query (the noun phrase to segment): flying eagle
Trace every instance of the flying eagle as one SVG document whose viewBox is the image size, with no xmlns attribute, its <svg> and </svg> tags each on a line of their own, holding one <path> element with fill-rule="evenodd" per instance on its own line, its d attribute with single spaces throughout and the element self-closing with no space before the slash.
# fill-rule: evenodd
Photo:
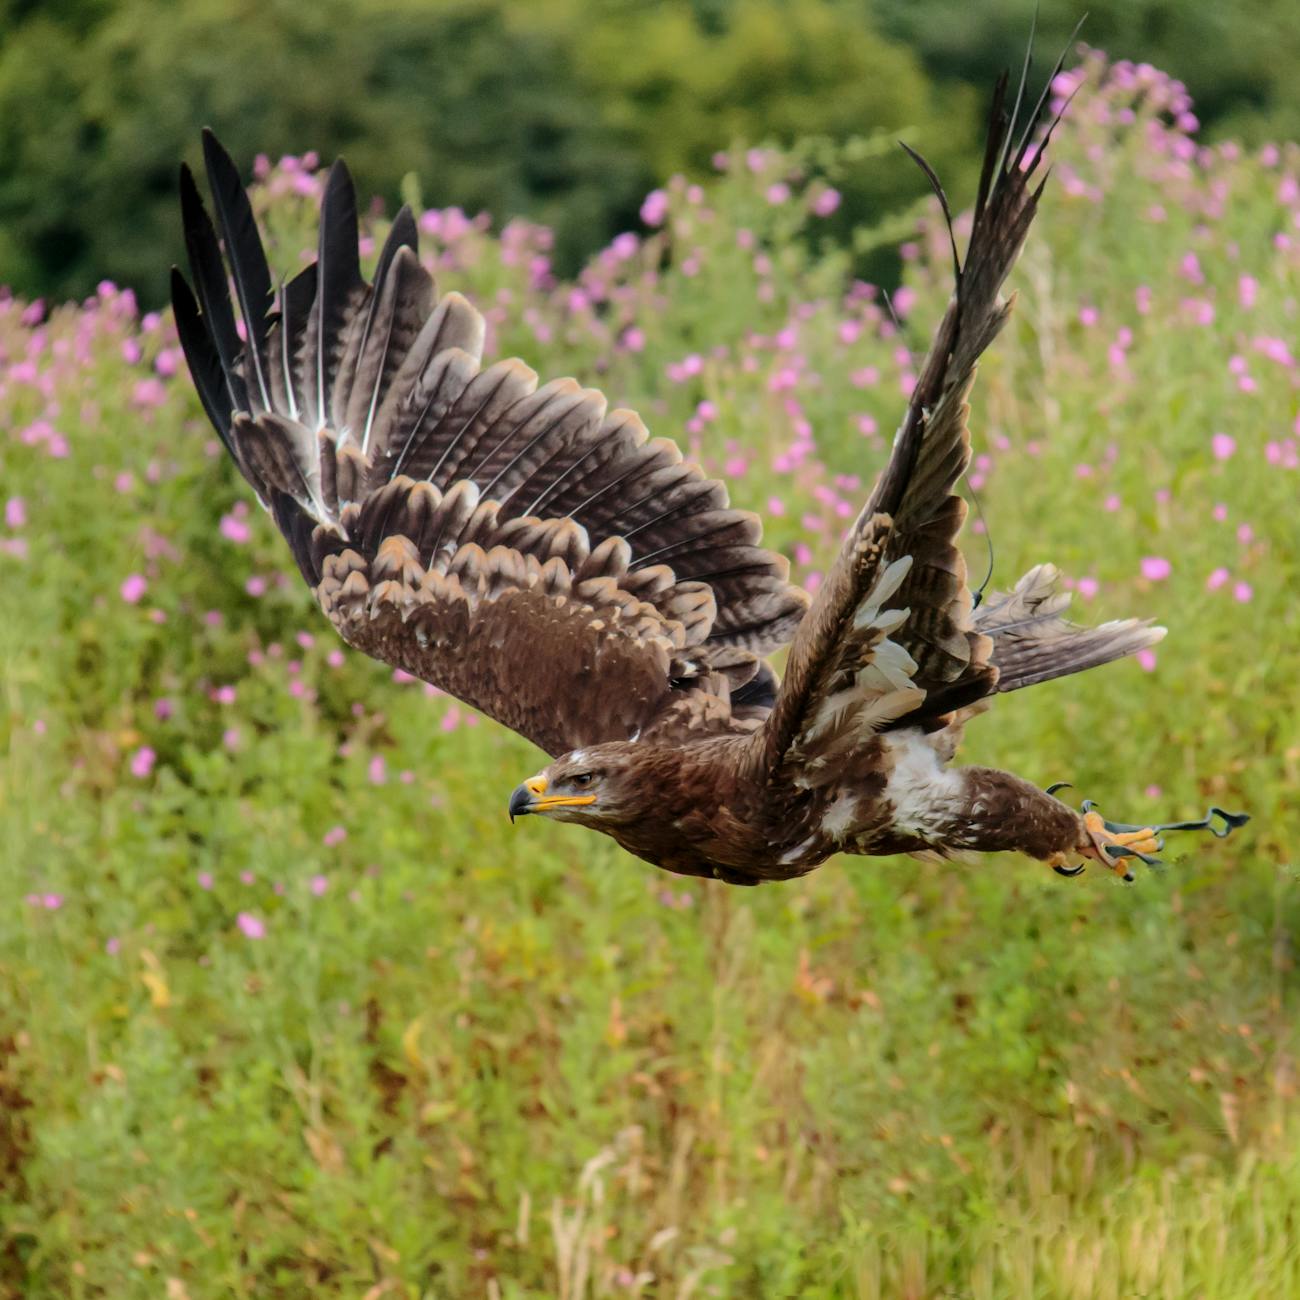
<svg viewBox="0 0 1300 1300">
<path fill-rule="evenodd" d="M 1033 130 L 1048 91 L 1026 115 L 998 81 L 967 253 L 956 265 L 955 287 L 899 427 L 889 461 L 814 598 L 790 582 L 788 560 L 760 546 L 760 519 L 728 505 L 727 490 L 626 410 L 608 410 L 604 396 L 565 377 L 545 383 L 518 358 L 483 366 L 484 318 L 456 292 L 440 297 L 417 255 L 417 227 L 407 207 L 397 213 L 369 284 L 360 273 L 356 195 L 343 162 L 331 167 L 321 206 L 317 260 L 276 291 L 237 167 L 209 131 L 203 141 L 215 226 L 186 167 L 179 183 L 193 287 L 174 269 L 173 299 L 179 336 L 203 407 L 233 460 L 276 521 L 320 606 L 347 644 L 444 690 L 528 738 L 553 759 L 509 797 L 509 815 L 543 814 L 606 833 L 628 851 L 671 871 L 745 885 L 803 875 L 837 852 L 871 855 L 1016 850 L 1072 875 L 1090 858 L 1123 875 L 1158 849 L 1160 827 L 1118 826 L 1002 770 L 948 767 L 967 721 L 1003 693 L 1110 662 L 1156 643 L 1165 630 L 1131 618 L 1086 629 L 1066 621 L 1055 568 L 1040 564 L 1006 593 L 975 600 L 956 541 L 967 510 L 954 488 L 970 463 L 967 399 L 978 362 L 1011 310 L 999 292 L 1023 244 L 1042 189 Z M 1223 834 L 1245 818 L 1215 809 L 1199 825 Z M 782 679 L 765 657 L 790 646 Z"/>
</svg>

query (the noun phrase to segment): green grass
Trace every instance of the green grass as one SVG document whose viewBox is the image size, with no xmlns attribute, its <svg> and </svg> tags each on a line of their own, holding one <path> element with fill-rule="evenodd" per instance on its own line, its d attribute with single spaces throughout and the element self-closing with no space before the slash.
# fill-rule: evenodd
<svg viewBox="0 0 1300 1300">
<path fill-rule="evenodd" d="M 1155 613 L 1173 629 L 1151 673 L 1128 663 L 1010 697 L 972 727 L 963 757 L 1074 785 L 1121 819 L 1196 815 L 1211 801 L 1254 814 L 1233 839 L 1171 841 L 1170 865 L 1126 887 L 1095 872 L 1069 882 L 1013 857 L 949 865 L 839 858 L 803 881 L 742 891 L 661 874 L 575 827 L 505 820 L 508 792 L 540 762 L 528 744 L 348 652 L 342 665 L 269 520 L 251 515 L 247 542 L 217 530 L 246 492 L 215 448 L 184 377 L 137 389 L 175 338 L 115 292 L 25 326 L 17 303 L 0 308 L 2 497 L 24 502 L 0 555 L 0 811 L 0 1296 L 430 1296 L 1283 1297 L 1300 1293 L 1294 956 L 1300 910 L 1297 472 L 1265 454 L 1294 438 L 1296 365 L 1259 340 L 1294 340 L 1300 273 L 1284 179 L 1300 162 L 1208 157 L 1182 167 L 1143 136 L 1159 102 L 1148 100 L 1133 128 L 1113 125 L 1126 94 L 1114 87 L 1081 99 L 1057 149 L 1058 175 L 1017 277 L 1019 313 L 981 372 L 973 420 L 1000 583 L 1046 557 L 1098 585 L 1087 619 Z M 850 502 L 883 462 L 887 438 L 861 434 L 860 416 L 892 428 L 908 363 L 872 304 L 844 291 L 842 259 L 796 237 L 804 198 L 771 206 L 764 189 L 789 163 L 773 154 L 764 173 L 728 172 L 699 201 L 670 185 L 670 225 L 616 267 L 597 263 L 584 279 L 599 311 L 528 275 L 538 231 L 434 239 L 443 284 L 500 307 L 497 348 L 599 384 L 720 469 L 730 459 L 737 503 L 786 507 L 767 532 L 808 578 L 827 562 Z M 947 292 L 942 239 L 932 228 L 910 267 L 912 345 L 921 347 Z M 282 198 L 271 215 L 286 266 L 303 244 L 307 208 Z M 794 469 L 773 469 L 802 417 L 814 427 L 816 455 Z M 1141 557 L 1170 558 L 1168 581 L 1142 578 Z M 1133 331 L 1122 368 L 1107 355 L 1122 328 Z M 1231 356 L 1244 356 L 1256 390 L 1240 389 Z M 645 331 L 643 351 L 617 345 L 631 323 Z M 148 584 L 135 604 L 120 593 L 131 574 Z M 1215 459 L 1213 433 L 1236 440 L 1230 459 Z M 692 353 L 699 373 L 668 377 Z"/>
</svg>

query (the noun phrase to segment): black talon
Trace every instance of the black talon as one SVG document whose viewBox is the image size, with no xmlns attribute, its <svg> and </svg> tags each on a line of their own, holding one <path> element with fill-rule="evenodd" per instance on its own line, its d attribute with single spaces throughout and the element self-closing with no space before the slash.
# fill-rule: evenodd
<svg viewBox="0 0 1300 1300">
<path fill-rule="evenodd" d="M 1061 781 L 1052 784 L 1045 788 L 1045 793 L 1049 795 L 1054 795 L 1058 790 L 1072 788 L 1072 783 Z"/>
<path fill-rule="evenodd" d="M 1079 864 L 1072 868 L 1068 868 L 1060 865 L 1053 865 L 1052 870 L 1060 876 L 1067 878 L 1073 878 L 1082 874 L 1085 869 L 1084 864 Z"/>
</svg>

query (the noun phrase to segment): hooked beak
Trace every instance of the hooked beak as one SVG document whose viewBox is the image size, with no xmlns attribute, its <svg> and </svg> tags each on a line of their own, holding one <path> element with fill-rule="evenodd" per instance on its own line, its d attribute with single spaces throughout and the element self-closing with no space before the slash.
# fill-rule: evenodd
<svg viewBox="0 0 1300 1300">
<path fill-rule="evenodd" d="M 531 810 L 532 795 L 527 786 L 521 784 L 511 795 L 508 807 L 508 813 L 512 824 L 516 817 L 528 814 Z"/>
<path fill-rule="evenodd" d="M 589 805 L 596 802 L 596 795 L 549 796 L 545 794 L 548 783 L 546 777 L 539 775 L 524 782 L 512 793 L 508 807 L 508 813 L 512 822 L 519 816 L 546 812 L 553 808 Z"/>
</svg>

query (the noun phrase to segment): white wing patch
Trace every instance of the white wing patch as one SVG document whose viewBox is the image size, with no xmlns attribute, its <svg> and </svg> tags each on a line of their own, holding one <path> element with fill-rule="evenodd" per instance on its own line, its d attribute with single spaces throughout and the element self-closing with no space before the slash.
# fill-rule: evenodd
<svg viewBox="0 0 1300 1300">
<path fill-rule="evenodd" d="M 959 772 L 945 769 L 921 728 L 907 728 L 891 734 L 885 740 L 886 751 L 894 762 L 884 792 L 893 809 L 892 826 L 903 833 L 937 840 L 950 828 L 954 817 L 962 809 L 964 780 Z"/>
<path fill-rule="evenodd" d="M 843 791 L 829 804 L 822 816 L 821 827 L 823 833 L 838 843 L 842 843 L 847 836 L 859 824 L 860 808 L 860 799 L 856 793 L 849 791 Z"/>
</svg>

